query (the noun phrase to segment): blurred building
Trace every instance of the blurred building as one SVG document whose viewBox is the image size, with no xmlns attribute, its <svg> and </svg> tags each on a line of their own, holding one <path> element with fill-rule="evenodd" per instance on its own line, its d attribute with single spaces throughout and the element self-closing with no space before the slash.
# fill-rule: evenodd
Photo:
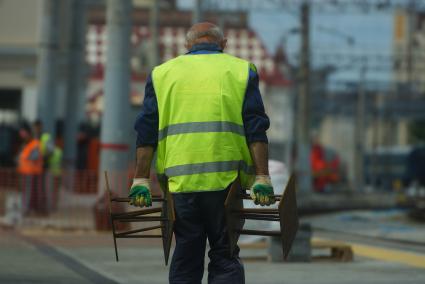
<svg viewBox="0 0 425 284">
<path fill-rule="evenodd" d="M 36 86 L 35 70 L 37 55 L 37 49 L 39 41 L 38 37 L 39 33 L 41 8 L 42 1 L 31 1 L 24 3 L 21 1 L 5 0 L 0 2 L 0 122 L 7 123 L 16 123 L 20 118 L 35 119 L 35 108 L 29 107 L 36 104 L 35 97 Z"/>
<path fill-rule="evenodd" d="M 37 58 L 41 41 L 41 34 L 43 15 L 43 0 L 22 1 L 10 0 L 1 0 L 0 5 L 0 123 L 16 124 L 19 120 L 34 121 L 37 117 Z M 267 51 L 260 36 L 248 25 L 248 14 L 244 11 L 231 10 L 233 11 L 204 11 L 203 18 L 222 27 L 228 40 L 227 53 L 249 60 L 255 64 L 260 74 L 260 85 L 266 107 L 271 118 L 271 127 L 269 134 L 272 159 L 287 160 L 289 151 L 288 147 L 293 128 L 292 123 L 293 108 L 291 93 L 291 85 L 288 79 L 288 66 L 284 57 L 284 50 L 280 49 L 275 57 Z M 147 76 L 155 65 L 186 52 L 184 45 L 186 30 L 192 25 L 192 10 L 177 10 L 176 0 L 163 0 L 159 2 L 158 26 L 152 26 L 152 0 L 133 0 L 134 9 L 132 15 L 133 26 L 131 38 L 132 47 L 131 54 L 132 83 L 130 99 L 132 103 L 132 117 L 136 117 L 143 99 L 144 85 Z M 106 18 L 106 0 L 87 0 L 86 51 L 86 80 L 80 83 L 87 86 L 85 107 L 79 110 L 94 125 L 99 124 L 103 106 L 102 99 L 107 47 Z M 72 0 L 64 0 L 60 2 L 59 30 L 59 51 L 57 63 L 58 76 L 56 105 L 51 106 L 58 120 L 65 117 L 66 85 L 69 67 L 68 63 L 70 34 L 71 6 Z M 156 28 L 158 42 L 153 42 L 152 28 Z M 156 45 L 159 57 L 156 63 L 152 52 Z M 134 137 L 128 137 L 132 145 Z"/>
<path fill-rule="evenodd" d="M 392 81 L 386 84 L 378 84 L 374 82 L 363 82 L 347 84 L 345 90 L 335 91 L 328 90 L 318 107 L 314 106 L 320 115 L 317 120 L 321 122 L 318 128 L 321 142 L 339 153 L 347 169 L 347 178 L 354 184 L 356 178 L 355 169 L 356 160 L 358 155 L 363 155 L 365 179 L 367 183 L 381 188 L 390 189 L 395 181 L 400 181 L 405 174 L 406 163 L 402 162 L 413 148 L 412 141 L 410 141 L 409 125 L 415 121 L 424 119 L 425 115 L 425 53 L 425 13 L 411 9 L 400 9 L 394 11 L 393 32 L 393 57 L 389 58 L 393 73 Z M 360 152 L 356 145 L 356 130 L 359 114 L 363 116 L 364 124 L 363 141 Z M 364 105 L 359 113 L 358 104 L 359 94 L 363 88 L 365 99 Z"/>
<path fill-rule="evenodd" d="M 38 117 L 37 112 L 37 59 L 39 48 L 41 44 L 40 37 L 43 18 L 43 0 L 22 1 L 10 0 L 0 1 L 0 123 L 6 121 L 13 124 L 20 120 L 34 121 Z M 56 92 L 58 97 L 56 106 L 52 106 L 52 111 L 56 112 L 57 119 L 63 118 L 64 114 L 65 90 L 65 83 L 67 71 L 66 62 L 69 34 L 69 26 L 70 16 L 69 9 L 71 1 L 65 0 L 60 2 L 59 29 L 59 51 L 57 65 L 59 71 L 57 75 L 59 80 Z"/>
<path fill-rule="evenodd" d="M 394 78 L 400 90 L 406 92 L 421 93 L 425 93 L 425 12 L 421 11 L 415 11 L 403 9 L 400 9 L 395 12 L 394 19 L 394 26 L 393 47 L 395 59 L 394 72 Z"/>
<path fill-rule="evenodd" d="M 416 10 L 412 9 L 399 9 L 395 11 L 394 18 L 393 49 L 394 57 L 393 80 L 394 78 L 396 96 L 398 99 L 398 113 L 400 117 L 398 124 L 406 129 L 404 140 L 406 144 L 415 142 L 409 136 L 407 129 L 409 125 L 418 121 L 424 121 L 425 117 L 423 110 L 425 107 L 425 11 Z"/>
<path fill-rule="evenodd" d="M 287 160 L 289 156 L 289 142 L 292 136 L 293 109 L 291 91 L 291 86 L 288 76 L 287 62 L 284 58 L 284 52 L 281 48 L 276 56 L 269 54 L 260 37 L 248 25 L 248 16 L 246 12 L 239 11 L 225 12 L 207 12 L 204 13 L 204 20 L 219 24 L 223 29 L 228 42 L 225 52 L 253 62 L 259 71 L 260 79 L 260 86 L 268 113 L 271 117 L 271 127 L 268 133 L 271 144 L 271 157 L 278 160 Z M 158 42 L 152 42 L 152 27 L 149 20 L 151 16 L 150 5 L 151 1 L 134 1 L 135 6 L 132 17 L 133 21 L 133 26 L 131 38 L 132 48 L 131 66 L 132 72 L 131 100 L 133 107 L 133 116 L 136 116 L 143 101 L 144 86 L 146 78 L 155 64 L 152 60 L 152 48 L 158 45 L 159 57 L 159 64 L 187 52 L 184 46 L 186 30 L 192 25 L 192 11 L 188 10 L 183 11 L 175 9 L 175 1 L 160 1 L 160 11 L 157 28 Z M 92 120 L 99 121 L 102 111 L 103 83 L 105 72 L 107 41 L 105 27 L 105 5 L 99 5 L 90 7 L 88 15 L 87 44 L 87 61 L 90 67 L 90 77 L 88 85 L 88 113 Z"/>
</svg>

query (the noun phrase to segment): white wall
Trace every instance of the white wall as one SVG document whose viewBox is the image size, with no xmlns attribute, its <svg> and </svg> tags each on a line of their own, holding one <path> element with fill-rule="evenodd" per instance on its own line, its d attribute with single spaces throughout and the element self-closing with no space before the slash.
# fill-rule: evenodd
<svg viewBox="0 0 425 284">
<path fill-rule="evenodd" d="M 270 128 L 267 133 L 270 141 L 281 142 L 287 142 L 293 139 L 293 119 L 294 111 L 291 97 L 290 88 L 285 88 L 269 87 L 266 94 L 263 98 L 266 111 L 270 119 Z"/>
<path fill-rule="evenodd" d="M 347 171 L 347 177 L 350 182 L 352 182 L 354 178 L 354 164 L 355 138 L 354 134 L 355 128 L 352 118 L 346 117 L 339 117 L 334 116 L 323 119 L 322 123 L 320 127 L 320 141 L 323 145 L 332 149 L 336 150 L 345 166 Z"/>
<path fill-rule="evenodd" d="M 26 120 L 31 122 L 35 120 L 36 119 L 37 103 L 37 91 L 36 86 L 28 86 L 30 87 L 25 87 L 22 91 L 21 109 L 22 113 L 22 118 Z"/>
<path fill-rule="evenodd" d="M 42 4 L 42 0 L 0 0 L 0 46 L 25 47 L 35 47 L 38 43 L 40 19 L 39 15 L 41 14 Z"/>
</svg>

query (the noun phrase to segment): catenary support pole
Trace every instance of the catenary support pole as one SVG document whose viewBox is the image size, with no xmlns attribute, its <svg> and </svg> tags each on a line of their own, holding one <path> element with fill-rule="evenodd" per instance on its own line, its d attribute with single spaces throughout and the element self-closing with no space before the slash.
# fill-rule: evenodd
<svg viewBox="0 0 425 284">
<path fill-rule="evenodd" d="M 365 84 L 367 68 L 366 66 L 367 62 L 365 57 L 363 60 L 363 65 L 360 71 L 360 79 L 358 87 L 358 93 L 356 111 L 355 138 L 354 165 L 354 183 L 353 181 L 354 190 L 359 191 L 364 191 L 364 154 L 365 132 L 365 118 L 366 114 L 365 107 L 366 109 L 365 98 Z"/>
<path fill-rule="evenodd" d="M 296 147 L 297 151 L 296 170 L 299 190 L 303 193 L 307 193 L 311 191 L 312 184 L 311 175 L 310 153 L 311 149 L 310 142 L 310 114 L 311 110 L 310 99 L 310 46 L 309 42 L 310 38 L 310 4 L 308 1 L 304 1 L 301 5 L 301 44 L 300 57 L 299 80 L 297 104 L 296 138 Z"/>
<path fill-rule="evenodd" d="M 159 13 L 160 9 L 159 2 L 161 1 L 153 0 L 151 5 L 150 16 L 150 20 L 151 42 L 152 46 L 151 49 L 151 53 L 150 68 L 152 69 L 157 65 L 159 64 Z"/>
<path fill-rule="evenodd" d="M 85 84 L 84 79 L 84 58 L 85 52 L 84 48 L 85 44 L 86 28 L 86 6 L 85 1 L 77 0 L 72 0 L 71 5 L 72 10 L 71 14 L 70 29 L 69 27 L 70 36 L 68 50 L 69 48 L 68 67 L 68 78 L 66 88 L 66 98 L 64 126 L 64 162 L 65 168 L 70 169 L 74 168 L 77 154 L 77 134 L 80 115 L 84 110 L 80 109 L 82 104 L 84 88 Z"/>
<path fill-rule="evenodd" d="M 407 29 L 407 81 L 409 88 L 409 92 L 412 92 L 413 88 L 412 87 L 413 82 L 414 82 L 413 78 L 414 78 L 413 74 L 414 68 L 414 58 L 413 54 L 414 46 L 414 37 L 416 26 L 416 0 L 409 0 L 407 8 L 407 22 L 408 20 Z"/>
<path fill-rule="evenodd" d="M 38 58 L 37 75 L 38 84 L 37 91 L 37 117 L 42 120 L 44 132 L 50 133 L 54 142 L 55 136 L 56 105 L 57 81 L 57 70 L 59 47 L 59 19 L 60 1 L 52 0 L 44 0 L 43 5 L 43 15 L 42 19 L 40 45 Z"/>
<path fill-rule="evenodd" d="M 129 167 L 129 133 L 131 126 L 129 114 L 130 110 L 130 44 L 132 0 L 107 0 L 107 50 L 106 77 L 104 85 L 104 106 L 101 127 L 101 149 L 100 174 L 107 170 L 114 179 L 114 174 L 119 175 L 120 183 L 111 185 L 113 191 L 122 190 L 125 185 L 125 174 Z M 100 193 L 104 191 L 104 186 L 100 182 Z"/>
<path fill-rule="evenodd" d="M 194 5 L 192 13 L 192 24 L 195 24 L 200 22 L 203 20 L 202 9 L 202 0 L 194 0 Z"/>
</svg>

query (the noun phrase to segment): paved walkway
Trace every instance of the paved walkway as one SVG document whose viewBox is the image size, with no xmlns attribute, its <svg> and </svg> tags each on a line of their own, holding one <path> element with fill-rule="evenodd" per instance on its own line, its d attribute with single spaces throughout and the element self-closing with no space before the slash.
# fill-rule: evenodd
<svg viewBox="0 0 425 284">
<path fill-rule="evenodd" d="M 34 231 L 18 233 L 0 230 L 0 283 L 137 283 L 162 284 L 167 283 L 168 268 L 164 266 L 161 244 L 156 240 L 119 240 L 120 263 L 115 262 L 111 236 L 107 234 L 100 234 L 92 232 L 80 232 L 67 234 L 44 231 Z M 356 255 L 354 262 L 346 263 L 323 262 L 303 263 L 270 263 L 263 260 L 266 255 L 265 251 L 260 249 L 244 248 L 241 255 L 245 258 L 246 284 L 275 284 L 279 283 L 308 284 L 342 284 L 375 283 L 390 284 L 394 283 L 421 284 L 425 278 L 425 270 L 407 264 L 370 258 L 366 255 Z"/>
<path fill-rule="evenodd" d="M 39 241 L 42 237 L 37 238 L 24 236 L 12 231 L 0 229 L 0 283 L 14 284 L 17 283 L 40 283 L 44 284 L 53 283 L 57 283 L 72 284 L 79 283 L 83 284 L 88 283 L 117 283 L 97 272 L 80 263 L 80 261 L 71 257 L 67 254 L 62 252 L 60 248 L 56 248 Z"/>
</svg>

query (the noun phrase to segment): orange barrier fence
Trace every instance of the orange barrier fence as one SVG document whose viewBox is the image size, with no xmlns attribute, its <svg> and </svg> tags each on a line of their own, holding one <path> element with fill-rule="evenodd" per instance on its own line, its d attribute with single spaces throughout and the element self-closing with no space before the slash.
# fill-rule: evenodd
<svg viewBox="0 0 425 284">
<path fill-rule="evenodd" d="M 15 169 L 5 168 L 0 168 L 0 224 L 41 228 L 76 229 L 93 229 L 104 230 L 110 228 L 109 219 L 109 204 L 105 194 L 104 175 L 99 176 L 99 172 L 74 170 L 72 171 L 64 171 L 59 175 L 54 175 L 48 172 L 38 176 L 23 176 L 18 174 Z M 133 173 L 129 170 L 120 172 L 108 172 L 110 186 L 116 196 L 127 196 L 131 185 Z M 153 184 L 152 188 L 154 194 L 161 194 L 156 178 L 152 176 Z M 129 207 L 125 203 L 122 207 Z M 123 211 L 126 208 L 118 208 Z"/>
</svg>

